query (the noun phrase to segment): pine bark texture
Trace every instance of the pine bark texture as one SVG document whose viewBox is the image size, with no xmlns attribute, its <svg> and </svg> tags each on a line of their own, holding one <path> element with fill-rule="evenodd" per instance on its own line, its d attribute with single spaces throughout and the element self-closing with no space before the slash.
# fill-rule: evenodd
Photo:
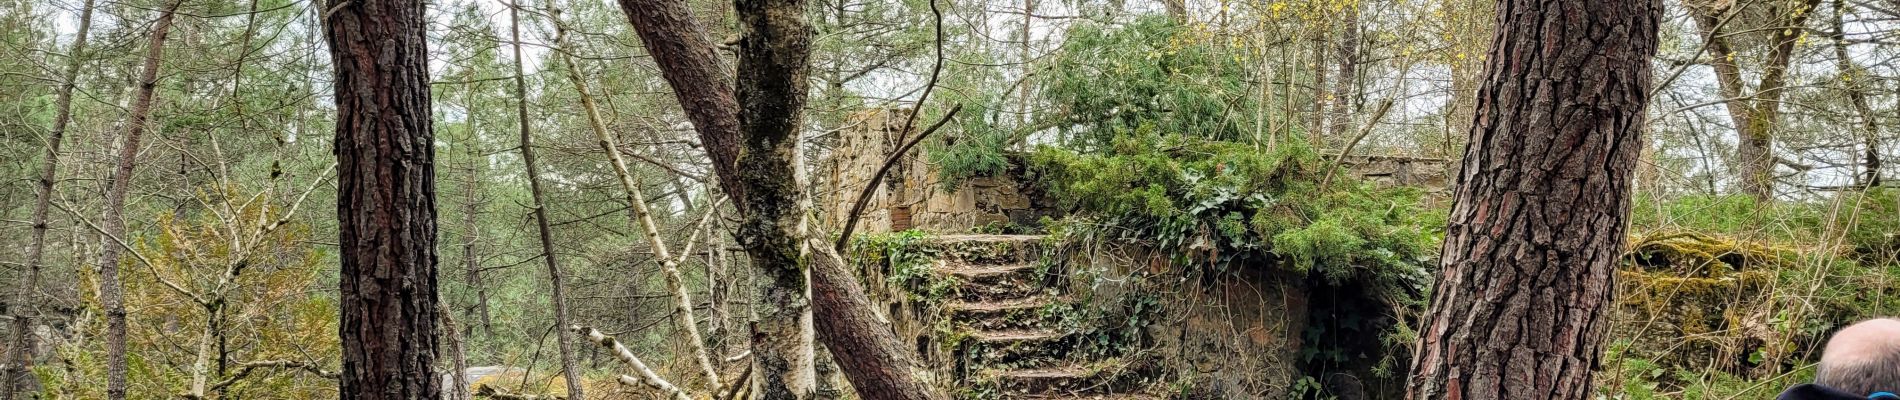
<svg viewBox="0 0 1900 400">
<path fill-rule="evenodd" d="M 1409 399 L 1586 399 L 1593 394 L 1591 376 L 1603 347 L 1614 267 L 1622 254 L 1633 170 L 1642 144 L 1640 136 L 1652 78 L 1650 60 L 1656 51 L 1661 2 L 1654 0 L 1539 1 L 1505 0 L 1498 3 L 1498 21 L 1479 94 L 1443 250 L 1441 267 L 1407 389 Z"/>
<path fill-rule="evenodd" d="M 107 194 L 107 204 L 102 217 L 106 237 L 102 238 L 99 266 L 101 302 L 107 316 L 107 395 L 109 400 L 120 400 L 126 397 L 126 314 L 119 268 L 123 248 L 119 242 L 125 238 L 126 227 L 123 217 L 125 198 L 130 185 L 142 136 L 146 130 L 154 100 L 165 41 L 170 32 L 178 8 L 184 0 L 174 0 L 162 11 L 152 28 L 134 102 L 126 120 L 116 167 L 112 175 Z"/>
<path fill-rule="evenodd" d="M 334 147 L 338 162 L 338 197 L 342 365 L 340 399 L 436 399 L 442 394 L 434 369 L 437 353 L 438 311 L 434 155 L 430 92 L 423 2 L 330 0 L 326 2 L 325 34 L 335 70 L 335 98 L 338 114 Z"/>
<path fill-rule="evenodd" d="M 36 357 L 32 350 L 35 346 L 32 321 L 43 313 L 39 295 L 41 272 L 44 267 L 45 241 L 49 228 L 48 217 L 51 200 L 54 194 L 58 165 L 64 134 L 71 120 L 72 97 L 84 59 L 95 1 L 86 0 L 81 7 L 75 40 L 68 51 L 62 82 L 56 94 L 54 123 L 47 136 L 39 177 L 36 183 L 36 197 L 32 214 L 32 233 L 27 251 L 26 272 L 9 308 L 13 318 L 4 355 L 0 362 L 0 400 L 13 400 L 31 378 L 30 371 Z"/>
<path fill-rule="evenodd" d="M 874 321 L 875 310 L 854 276 L 801 250 L 806 245 L 815 253 L 828 246 L 802 243 L 797 230 L 800 215 L 797 180 L 791 164 L 806 90 L 811 40 L 803 1 L 743 0 L 736 2 L 741 30 L 737 84 L 730 84 L 704 31 L 682 0 L 620 0 L 620 5 L 691 118 L 726 193 L 733 198 L 741 214 L 740 243 L 768 283 L 758 302 L 760 314 L 752 332 L 752 356 L 755 361 L 755 394 L 771 399 L 802 398 L 811 395 L 812 346 L 807 335 L 799 333 L 797 324 L 809 324 L 815 312 L 818 337 L 831 350 L 859 395 L 869 400 L 943 398 L 918 379 L 908 348 L 884 325 Z M 809 267 L 809 298 L 806 291 Z"/>
</svg>

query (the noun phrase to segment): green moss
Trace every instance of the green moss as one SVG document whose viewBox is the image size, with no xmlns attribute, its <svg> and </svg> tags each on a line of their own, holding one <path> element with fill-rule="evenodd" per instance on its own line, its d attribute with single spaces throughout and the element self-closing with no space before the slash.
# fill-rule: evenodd
<svg viewBox="0 0 1900 400">
<path fill-rule="evenodd" d="M 897 289 L 911 299 L 931 303 L 936 303 L 947 297 L 959 285 L 954 277 L 935 271 L 934 264 L 942 255 L 942 250 L 932 245 L 929 234 L 921 231 L 910 230 L 896 233 L 861 235 L 853 244 L 851 250 L 854 259 L 861 267 L 867 265 L 883 267 L 885 284 Z"/>
</svg>

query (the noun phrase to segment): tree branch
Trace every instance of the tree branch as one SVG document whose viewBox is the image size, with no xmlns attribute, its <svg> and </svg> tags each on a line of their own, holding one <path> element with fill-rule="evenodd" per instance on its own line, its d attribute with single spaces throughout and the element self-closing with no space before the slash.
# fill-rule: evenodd
<svg viewBox="0 0 1900 400">
<path fill-rule="evenodd" d="M 573 331 L 584 335 L 591 341 L 610 350 L 613 354 L 640 374 L 639 378 L 623 374 L 619 376 L 618 381 L 624 384 L 632 386 L 647 386 L 667 393 L 668 397 L 678 400 L 691 400 L 690 396 L 676 386 L 662 378 L 613 337 L 605 334 L 593 328 L 576 325 L 569 328 Z"/>
</svg>

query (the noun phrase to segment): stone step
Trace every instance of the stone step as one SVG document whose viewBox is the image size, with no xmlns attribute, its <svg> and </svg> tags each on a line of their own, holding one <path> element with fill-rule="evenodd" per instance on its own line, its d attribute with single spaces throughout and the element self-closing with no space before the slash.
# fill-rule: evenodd
<svg viewBox="0 0 1900 400">
<path fill-rule="evenodd" d="M 1043 313 L 1050 305 L 1062 302 L 1059 298 L 1051 296 L 1033 296 L 1029 297 L 996 300 L 974 301 L 953 301 L 945 304 L 945 309 L 951 321 L 975 330 L 1011 330 L 1041 328 L 1051 319 Z"/>
<path fill-rule="evenodd" d="M 972 365 L 978 368 L 1017 368 L 1046 367 L 1060 364 L 1075 348 L 1077 338 L 1069 332 L 1033 329 L 1016 330 L 980 331 L 971 332 L 969 346 L 965 351 Z"/>
<path fill-rule="evenodd" d="M 1130 374 L 1124 374 L 1126 367 L 1117 361 L 1104 361 L 1095 363 L 1075 364 L 1040 368 L 989 370 L 978 373 L 979 381 L 993 386 L 998 394 L 1017 397 L 1030 396 L 1070 396 L 1061 398 L 1087 398 L 1074 395 L 1105 395 L 1137 391 L 1138 385 Z"/>
<path fill-rule="evenodd" d="M 944 235 L 931 238 L 941 257 L 946 260 L 962 262 L 968 264 L 1002 264 L 1028 262 L 1040 258 L 1043 235 Z"/>
<path fill-rule="evenodd" d="M 1003 300 L 1030 297 L 1045 292 L 1046 285 L 1042 275 L 1038 273 L 1039 266 L 1034 263 L 1015 263 L 1011 264 L 979 265 L 952 264 L 943 266 L 938 272 L 951 276 L 960 282 L 957 292 L 957 299 L 965 301 Z"/>
<path fill-rule="evenodd" d="M 1111 393 L 1107 394 L 1057 394 L 1053 395 L 1041 394 L 1004 395 L 1000 398 L 1007 400 L 1165 400 L 1166 397 L 1142 393 Z"/>
</svg>

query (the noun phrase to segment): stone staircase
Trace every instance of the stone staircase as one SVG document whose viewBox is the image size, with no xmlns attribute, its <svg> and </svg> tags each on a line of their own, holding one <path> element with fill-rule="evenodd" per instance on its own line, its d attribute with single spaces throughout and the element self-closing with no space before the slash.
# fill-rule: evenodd
<svg viewBox="0 0 1900 400">
<path fill-rule="evenodd" d="M 1086 354 L 1080 350 L 1082 338 L 1071 324 L 1063 324 L 1061 313 L 1051 311 L 1071 301 L 1063 289 L 1062 274 L 1039 264 L 1041 235 L 964 235 L 936 237 L 948 251 L 935 266 L 937 275 L 954 280 L 954 290 L 941 306 L 942 317 L 949 328 L 938 333 L 940 343 L 950 343 L 941 350 L 954 377 L 961 398 L 982 399 L 1161 399 L 1141 392 L 1146 383 L 1122 358 Z"/>
</svg>

